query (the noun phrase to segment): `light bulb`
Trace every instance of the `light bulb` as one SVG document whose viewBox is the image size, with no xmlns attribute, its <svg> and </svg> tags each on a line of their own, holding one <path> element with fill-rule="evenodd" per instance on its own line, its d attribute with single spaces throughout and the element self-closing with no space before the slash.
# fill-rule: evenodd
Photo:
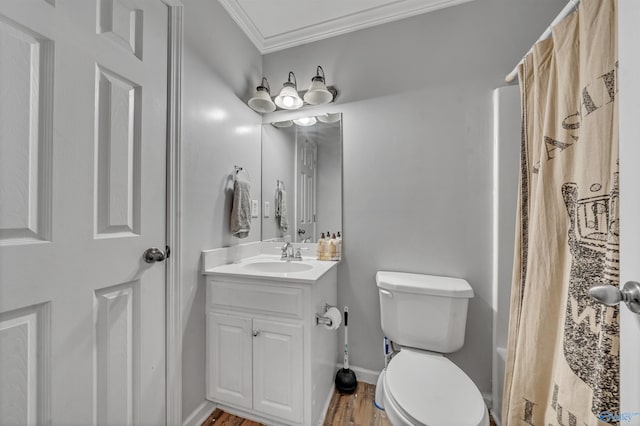
<svg viewBox="0 0 640 426">
<path fill-rule="evenodd" d="M 289 96 L 285 96 L 283 99 L 283 103 L 285 106 L 286 107 L 292 107 L 294 104 L 295 103 L 293 98 Z"/>
<path fill-rule="evenodd" d="M 315 117 L 302 117 L 304 118 L 295 119 L 292 121 L 296 124 L 300 126 L 310 126 L 316 124 L 317 121 Z"/>
</svg>

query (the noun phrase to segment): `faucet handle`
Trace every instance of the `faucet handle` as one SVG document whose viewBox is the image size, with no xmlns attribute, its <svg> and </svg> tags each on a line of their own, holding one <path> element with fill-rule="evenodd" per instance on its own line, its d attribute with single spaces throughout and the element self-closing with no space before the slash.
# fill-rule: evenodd
<svg viewBox="0 0 640 426">
<path fill-rule="evenodd" d="M 295 253 L 294 259 L 298 260 L 302 260 L 302 257 L 300 248 L 298 248 Z"/>
</svg>

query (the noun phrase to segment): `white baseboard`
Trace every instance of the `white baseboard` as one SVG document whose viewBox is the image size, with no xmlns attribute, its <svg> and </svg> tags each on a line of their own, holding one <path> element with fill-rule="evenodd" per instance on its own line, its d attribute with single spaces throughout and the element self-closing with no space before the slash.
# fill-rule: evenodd
<svg viewBox="0 0 640 426">
<path fill-rule="evenodd" d="M 481 393 L 487 407 L 490 408 L 492 407 L 492 403 L 493 397 L 492 399 L 492 394 L 487 392 L 482 392 L 484 393 Z"/>
<path fill-rule="evenodd" d="M 327 398 L 323 407 L 322 413 L 323 413 L 318 422 L 318 426 L 320 426 L 324 425 L 329 406 L 333 397 L 333 395 L 335 390 L 335 386 L 334 384 L 331 388 Z"/>
<path fill-rule="evenodd" d="M 497 415 L 496 417 L 495 412 L 492 408 L 490 411 L 491 416 L 493 420 L 496 425 L 497 426 L 501 426 L 501 420 Z"/>
<path fill-rule="evenodd" d="M 196 408 L 188 417 L 183 423 L 182 426 L 201 426 L 204 421 L 209 417 L 216 407 L 216 404 L 210 401 L 206 400 Z"/>
<path fill-rule="evenodd" d="M 377 381 L 380 371 L 376 371 L 363 368 L 355 366 L 350 366 L 350 369 L 354 371 L 356 375 L 357 380 L 366 383 L 376 385 Z M 337 364 L 337 368 L 343 368 L 343 364 Z"/>
</svg>

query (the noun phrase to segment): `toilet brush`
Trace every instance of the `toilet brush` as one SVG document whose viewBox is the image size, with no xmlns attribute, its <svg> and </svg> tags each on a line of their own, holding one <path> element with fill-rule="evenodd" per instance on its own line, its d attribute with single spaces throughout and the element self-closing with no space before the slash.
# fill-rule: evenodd
<svg viewBox="0 0 640 426">
<path fill-rule="evenodd" d="M 357 389 L 357 381 L 355 373 L 349 368 L 348 349 L 348 307 L 344 306 L 344 334 L 345 338 L 344 351 L 344 364 L 343 368 L 338 370 L 335 379 L 335 384 L 336 388 L 340 393 L 347 394 L 352 394 Z"/>
</svg>

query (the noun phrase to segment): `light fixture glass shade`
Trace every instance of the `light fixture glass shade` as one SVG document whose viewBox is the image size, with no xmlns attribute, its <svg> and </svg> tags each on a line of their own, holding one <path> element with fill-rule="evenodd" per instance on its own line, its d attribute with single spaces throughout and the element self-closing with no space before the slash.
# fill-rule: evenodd
<svg viewBox="0 0 640 426">
<path fill-rule="evenodd" d="M 274 103 L 271 99 L 269 92 L 267 88 L 263 86 L 259 86 L 256 90 L 255 95 L 248 101 L 248 105 L 254 110 L 261 113 L 267 113 L 275 111 L 276 107 Z"/>
<path fill-rule="evenodd" d="M 300 126 L 310 126 L 315 125 L 317 121 L 315 117 L 302 117 L 304 118 L 295 119 L 292 121 L 296 124 Z"/>
<path fill-rule="evenodd" d="M 316 105 L 327 104 L 333 100 L 333 95 L 327 88 L 325 82 L 325 76 L 324 71 L 322 67 L 318 65 L 317 68 L 316 76 L 313 77 L 311 84 L 308 90 L 304 95 L 304 99 L 308 104 L 312 105 Z"/>
<path fill-rule="evenodd" d="M 294 123 L 290 120 L 285 120 L 287 121 L 276 122 L 272 123 L 273 126 L 277 128 L 287 128 L 292 126 L 293 124 Z"/>
<path fill-rule="evenodd" d="M 315 76 L 313 79 L 308 91 L 304 94 L 304 100 L 311 105 L 320 105 L 329 103 L 333 100 L 333 96 L 328 90 L 324 82 L 324 78 Z"/>
<path fill-rule="evenodd" d="M 289 110 L 301 108 L 303 104 L 303 100 L 299 96 L 297 92 L 294 84 L 290 82 L 285 82 L 279 94 L 275 99 L 275 103 L 278 107 Z"/>
<path fill-rule="evenodd" d="M 325 113 L 327 114 L 320 115 L 317 117 L 320 122 L 328 124 L 333 123 L 340 121 L 340 113 Z"/>
</svg>

